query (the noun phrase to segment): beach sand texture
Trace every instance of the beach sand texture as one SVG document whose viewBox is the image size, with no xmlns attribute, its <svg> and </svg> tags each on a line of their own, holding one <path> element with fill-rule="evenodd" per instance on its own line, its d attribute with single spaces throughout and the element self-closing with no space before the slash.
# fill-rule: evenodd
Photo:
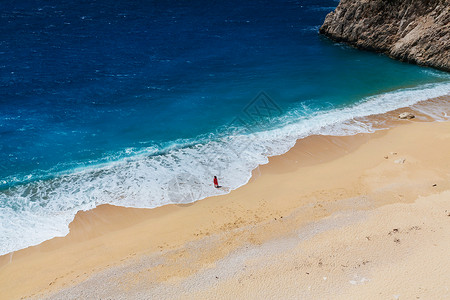
<svg viewBox="0 0 450 300">
<path fill-rule="evenodd" d="M 63 238 L 56 238 L 38 245 L 0 257 L 0 299 L 38 298 L 63 299 L 117 299 L 150 298 L 167 299 L 244 298 L 371 299 L 445 299 L 450 297 L 450 172 L 450 122 L 422 122 L 427 118 L 417 119 L 393 122 L 406 125 L 369 134 L 343 137 L 313 136 L 298 141 L 297 145 L 286 154 L 271 158 L 269 164 L 259 167 L 248 184 L 224 196 L 211 197 L 189 205 L 171 205 L 149 210 L 117 207 L 104 205 L 88 212 L 79 212 L 70 226 L 70 234 Z"/>
</svg>

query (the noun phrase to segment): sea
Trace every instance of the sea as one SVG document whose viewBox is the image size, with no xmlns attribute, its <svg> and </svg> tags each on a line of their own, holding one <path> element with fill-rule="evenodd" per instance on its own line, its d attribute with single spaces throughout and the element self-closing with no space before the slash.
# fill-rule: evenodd
<svg viewBox="0 0 450 300">
<path fill-rule="evenodd" d="M 318 134 L 350 135 L 375 130 L 370 125 L 350 120 L 409 106 L 423 100 L 450 94 L 450 77 L 448 73 L 396 61 L 380 54 L 362 51 L 331 41 L 317 32 L 325 16 L 339 5 L 336 0 L 172 1 L 101 0 L 79 1 L 2 0 L 0 4 L 0 255 L 35 245 L 51 238 L 68 235 L 70 223 L 78 211 L 91 209 L 102 204 L 142 208 L 153 208 L 169 204 L 186 204 L 211 196 L 227 193 L 247 183 L 254 169 L 268 162 L 268 157 L 285 153 L 301 138 Z M 213 176 L 217 176 L 222 189 L 213 188 Z"/>
</svg>

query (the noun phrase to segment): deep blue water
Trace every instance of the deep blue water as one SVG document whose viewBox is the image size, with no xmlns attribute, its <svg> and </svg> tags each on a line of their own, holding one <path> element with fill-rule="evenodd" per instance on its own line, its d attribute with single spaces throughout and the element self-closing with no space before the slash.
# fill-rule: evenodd
<svg viewBox="0 0 450 300">
<path fill-rule="evenodd" d="M 335 8 L 338 2 L 330 0 L 288 1 L 1 1 L 0 10 L 0 241 L 8 241 L 3 251 L 11 251 L 65 232 L 74 212 L 107 202 L 128 206 L 151 207 L 170 203 L 166 186 L 178 173 L 193 173 L 201 182 L 216 171 L 231 189 L 247 181 L 251 169 L 271 155 L 286 151 L 296 139 L 320 128 L 307 121 L 314 113 L 350 109 L 344 116 L 352 118 L 351 107 L 374 96 L 387 93 L 393 97 L 370 108 L 375 112 L 414 102 L 415 92 L 404 94 L 403 89 L 420 89 L 425 85 L 431 96 L 448 92 L 449 77 L 440 72 L 394 61 L 382 55 L 360 51 L 338 44 L 318 35 L 318 29 L 326 14 Z M 262 121 L 246 118 L 244 127 L 238 122 L 261 91 L 277 109 Z M 219 160 L 226 163 L 222 169 L 195 173 L 199 169 L 191 162 L 212 158 L 201 149 L 210 142 L 216 142 L 213 152 L 225 153 Z M 246 141 L 245 148 L 259 154 L 256 159 L 249 154 L 226 157 L 231 151 L 227 148 L 237 132 L 258 132 L 257 137 Z M 203 191 L 196 199 L 209 195 L 212 191 Z M 336 122 L 346 118 L 337 116 Z"/>
</svg>

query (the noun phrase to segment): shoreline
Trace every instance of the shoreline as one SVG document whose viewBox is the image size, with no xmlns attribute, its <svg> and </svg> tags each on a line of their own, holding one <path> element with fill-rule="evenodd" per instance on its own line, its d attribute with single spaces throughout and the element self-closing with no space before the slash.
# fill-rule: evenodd
<svg viewBox="0 0 450 300">
<path fill-rule="evenodd" d="M 0 237 L 0 256 L 15 251 L 39 244 L 52 238 L 64 236 L 69 233 L 69 226 L 78 211 L 91 209 L 102 204 L 141 208 L 153 208 L 167 204 L 181 202 L 185 203 L 228 192 L 246 184 L 251 177 L 253 168 L 268 162 L 268 157 L 282 154 L 288 151 L 297 140 L 313 134 L 332 135 L 351 135 L 361 132 L 370 132 L 374 128 L 388 128 L 367 121 L 367 115 L 385 113 L 386 110 L 416 104 L 419 99 L 427 99 L 440 95 L 447 94 L 450 89 L 450 82 L 443 80 L 439 82 L 415 86 L 404 86 L 396 89 L 379 91 L 366 97 L 355 103 L 327 109 L 321 112 L 312 109 L 310 114 L 303 114 L 309 110 L 308 105 L 298 110 L 293 107 L 292 116 L 286 110 L 286 119 L 281 117 L 279 126 L 269 127 L 266 131 L 252 132 L 234 137 L 225 135 L 222 140 L 220 131 L 210 139 L 203 136 L 182 142 L 173 149 L 162 146 L 161 152 L 149 153 L 130 148 L 129 158 L 110 157 L 109 154 L 103 158 L 111 162 L 92 161 L 92 165 L 82 166 L 51 175 L 46 179 L 31 171 L 29 183 L 13 185 L 9 188 L 3 187 L 0 197 L 7 204 L 1 214 L 3 221 L 20 225 L 12 228 L 8 223 Z M 219 175 L 219 181 L 226 189 L 221 190 L 211 189 L 211 175 Z M 298 113 L 298 118 L 292 123 Z"/>
<path fill-rule="evenodd" d="M 288 236 L 303 226 L 322 220 L 337 212 L 352 209 L 372 211 L 389 204 L 398 203 L 413 203 L 419 195 L 428 196 L 450 190 L 450 184 L 442 179 L 449 175 L 442 171 L 435 173 L 435 169 L 443 169 L 435 161 L 424 163 L 420 172 L 414 169 L 420 161 L 421 149 L 409 149 L 408 145 L 397 144 L 395 137 L 411 142 L 412 138 L 402 137 L 402 131 L 415 136 L 421 131 L 421 139 L 427 139 L 424 129 L 438 128 L 442 136 L 449 127 L 449 122 L 426 123 L 433 118 L 423 113 L 424 109 L 420 103 L 405 110 L 412 110 L 418 116 L 415 121 L 400 121 L 392 117 L 405 109 L 365 118 L 381 128 L 394 127 L 373 133 L 339 137 L 327 136 L 311 136 L 301 140 L 286 154 L 269 158 L 269 163 L 254 170 L 252 178 L 247 184 L 225 195 L 211 197 L 186 205 L 168 205 L 152 209 L 127 208 L 102 205 L 90 211 L 79 212 L 70 226 L 70 232 L 68 236 L 47 241 L 42 244 L 0 256 L 0 280 L 7 290 L 0 298 L 40 297 L 77 284 L 95 274 L 151 257 L 169 259 L 170 263 L 159 267 L 154 282 L 163 282 L 195 274 L 209 265 L 213 265 L 246 245 L 263 245 L 272 240 Z M 176 260 L 189 259 L 190 254 L 185 245 L 196 243 L 208 245 L 200 256 L 183 266 L 177 265 Z M 450 103 L 449 96 L 436 100 L 429 100 L 427 108 L 437 101 Z M 394 187 L 383 178 L 386 173 L 396 183 Z M 39 278 L 30 278 L 30 272 L 39 272 Z M 416 174 L 410 179 L 405 170 Z M 348 168 L 341 176 L 333 177 L 341 173 L 343 168 Z M 401 159 L 406 159 L 403 163 L 392 162 Z M 406 126 L 395 126 L 404 123 L 410 124 Z M 142 280 L 137 276 L 136 285 Z M 367 170 L 372 170 L 373 174 L 366 174 Z M 401 192 L 401 197 L 392 195 Z M 434 141 L 440 137 L 433 136 Z"/>
<path fill-rule="evenodd" d="M 69 226 L 78 211 L 90 210 L 97 206 L 104 204 L 127 207 L 144 208 L 153 208 L 181 201 L 185 203 L 221 194 L 225 194 L 246 184 L 252 178 L 252 169 L 269 162 L 269 158 L 283 154 L 293 147 L 296 140 L 313 135 L 352 135 L 396 126 L 394 111 L 384 113 L 386 108 L 374 104 L 384 103 L 384 98 L 391 99 L 388 106 L 399 107 L 397 101 L 406 105 L 415 104 L 406 108 L 425 106 L 425 114 L 420 111 L 416 112 L 417 120 L 432 120 L 442 118 L 433 111 L 433 102 L 436 102 L 437 111 L 444 106 L 450 106 L 448 96 L 442 96 L 428 100 L 416 102 L 415 97 L 425 98 L 447 92 L 442 87 L 450 84 L 446 83 L 436 90 L 434 85 L 425 85 L 423 90 L 416 90 L 407 88 L 383 93 L 364 99 L 368 100 L 346 108 L 336 108 L 322 114 L 313 113 L 307 124 L 301 117 L 299 122 L 284 126 L 280 130 L 276 129 L 265 138 L 256 138 L 256 146 L 248 148 L 242 155 L 237 155 L 246 141 L 225 143 L 225 147 L 220 146 L 218 153 L 232 152 L 225 155 L 224 162 L 216 165 L 208 162 L 208 157 L 213 160 L 217 159 L 204 154 L 201 161 L 197 155 L 202 152 L 206 153 L 217 146 L 205 146 L 203 150 L 195 151 L 191 156 L 182 146 L 180 151 L 175 150 L 175 156 L 180 157 L 180 161 L 165 167 L 158 162 L 159 155 L 147 158 L 137 155 L 133 159 L 98 165 L 98 170 L 94 165 L 82 170 L 46 181 L 38 181 L 20 186 L 1 194 L 6 197 L 9 193 L 14 201 L 40 195 L 43 205 L 25 205 L 23 213 L 18 214 L 7 207 L 6 212 L 1 214 L 5 220 L 24 225 L 9 229 L 0 239 L 4 241 L 0 255 L 34 246 L 53 238 L 65 236 L 69 233 Z M 225 186 L 222 190 L 211 189 L 211 175 L 206 175 L 207 172 L 216 175 L 227 174 L 218 180 Z M 160 170 L 158 166 L 170 171 L 160 180 L 157 176 Z M 205 170 L 192 170 L 193 165 L 205 164 Z M 181 178 L 181 188 L 191 185 L 192 189 L 176 189 Z M 391 115 L 393 119 L 386 123 L 386 118 Z M 366 117 L 372 113 L 380 111 L 384 112 Z M 164 154 L 163 158 L 172 159 Z M 56 212 L 50 207 L 57 207 Z M 6 203 L 12 202 L 6 198 Z M 69 204 L 74 202 L 75 207 Z M 271 135 L 279 137 L 274 139 Z M 363 117 L 351 117 L 356 115 Z"/>
</svg>

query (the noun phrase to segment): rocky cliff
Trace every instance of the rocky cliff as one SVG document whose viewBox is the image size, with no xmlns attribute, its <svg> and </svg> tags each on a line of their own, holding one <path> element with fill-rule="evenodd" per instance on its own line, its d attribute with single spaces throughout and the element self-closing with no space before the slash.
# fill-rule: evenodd
<svg viewBox="0 0 450 300">
<path fill-rule="evenodd" d="M 395 59 L 432 67 L 450 72 L 450 0 L 341 0 L 335 11 L 329 13 L 319 31 L 334 40 L 347 43 L 358 48 L 380 52 L 384 53 Z"/>
</svg>

